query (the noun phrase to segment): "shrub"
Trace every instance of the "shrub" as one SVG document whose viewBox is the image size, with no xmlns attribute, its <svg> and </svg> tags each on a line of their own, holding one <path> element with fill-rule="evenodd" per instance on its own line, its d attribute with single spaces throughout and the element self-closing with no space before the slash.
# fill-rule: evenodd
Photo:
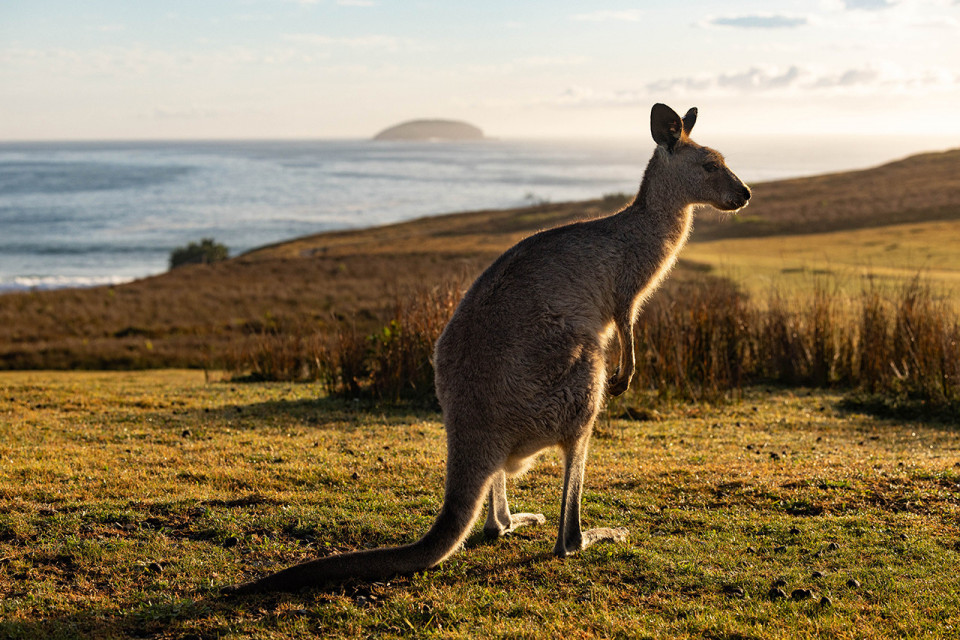
<svg viewBox="0 0 960 640">
<path fill-rule="evenodd" d="M 199 244 L 192 242 L 185 247 L 176 248 L 170 253 L 169 268 L 173 269 L 181 266 L 193 264 L 210 264 L 226 260 L 229 256 L 229 250 L 225 245 L 217 243 L 211 238 L 203 238 Z"/>
<path fill-rule="evenodd" d="M 429 403 L 435 403 L 434 374 L 432 359 L 434 344 L 453 313 L 462 294 L 460 283 L 450 282 L 431 288 L 421 288 L 408 297 L 397 299 L 391 319 L 376 333 L 364 336 L 355 330 L 338 332 L 332 356 L 328 361 L 331 367 L 326 378 L 331 392 L 352 397 L 365 396 L 392 402 L 407 400 Z"/>
</svg>

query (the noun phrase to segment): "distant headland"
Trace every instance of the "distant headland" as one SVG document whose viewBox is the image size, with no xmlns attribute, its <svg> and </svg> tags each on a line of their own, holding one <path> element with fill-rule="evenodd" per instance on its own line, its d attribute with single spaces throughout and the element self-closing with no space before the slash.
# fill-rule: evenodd
<svg viewBox="0 0 960 640">
<path fill-rule="evenodd" d="M 375 135 L 373 140 L 453 140 L 457 141 L 474 140 L 483 140 L 485 137 L 482 130 L 475 126 L 465 122 L 460 121 L 436 119 L 425 119 L 405 122 L 388 128 Z"/>
</svg>

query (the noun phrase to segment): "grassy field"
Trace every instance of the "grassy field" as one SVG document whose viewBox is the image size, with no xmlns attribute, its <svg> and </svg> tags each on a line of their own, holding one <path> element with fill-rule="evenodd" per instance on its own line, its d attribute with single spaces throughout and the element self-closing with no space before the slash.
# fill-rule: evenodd
<svg viewBox="0 0 960 640">
<path fill-rule="evenodd" d="M 438 510 L 443 478 L 443 433 L 438 414 L 321 398 L 318 384 L 242 384 L 206 379 L 202 372 L 170 370 L 132 373 L 0 372 L 0 638 L 95 638 L 484 637 L 851 638 L 952 637 L 960 627 L 960 433 L 950 424 L 883 420 L 857 411 L 833 394 L 796 389 L 752 389 L 728 405 L 666 405 L 643 421 L 617 419 L 617 406 L 597 425 L 583 503 L 585 525 L 627 525 L 631 536 L 626 544 L 599 545 L 565 561 L 552 557 L 561 479 L 560 461 L 553 453 L 509 487 L 514 508 L 544 512 L 549 523 L 491 543 L 476 528 L 465 549 L 434 571 L 372 584 L 351 584 L 323 591 L 228 600 L 218 597 L 218 588 L 322 553 L 410 541 L 426 529 Z M 786 599 L 769 593 L 778 579 Z"/>
<path fill-rule="evenodd" d="M 847 297 L 856 296 L 869 286 L 897 287 L 919 275 L 941 292 L 955 294 L 960 286 L 960 253 L 955 249 L 960 243 L 960 220 L 951 220 L 875 227 L 822 233 L 714 240 L 689 244 L 683 254 L 685 259 L 713 267 L 713 273 L 727 277 L 742 285 L 754 297 L 762 299 L 775 290 L 787 296 L 811 292 L 818 284 Z"/>
</svg>

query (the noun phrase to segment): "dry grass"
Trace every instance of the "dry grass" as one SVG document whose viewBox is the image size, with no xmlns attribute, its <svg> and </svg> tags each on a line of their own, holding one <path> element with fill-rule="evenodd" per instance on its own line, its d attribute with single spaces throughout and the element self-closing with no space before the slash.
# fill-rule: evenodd
<svg viewBox="0 0 960 640">
<path fill-rule="evenodd" d="M 750 384 L 773 383 L 844 389 L 882 397 L 890 409 L 936 411 L 960 416 L 960 319 L 949 302 L 934 295 L 930 286 L 916 279 L 895 291 L 871 288 L 852 299 L 821 287 L 807 300 L 777 294 L 757 303 L 728 283 L 704 276 L 675 281 L 646 305 L 635 328 L 636 371 L 631 393 L 615 402 L 618 411 L 634 411 L 655 392 L 660 401 L 680 398 L 689 401 L 718 401 L 739 393 Z M 329 393 L 349 397 L 368 397 L 395 402 L 412 400 L 432 405 L 434 401 L 432 348 L 462 295 L 461 285 L 430 288 L 397 303 L 391 320 L 376 332 L 342 331 L 333 337 L 318 331 L 263 336 L 230 363 L 236 376 L 264 380 L 325 380 Z"/>
</svg>

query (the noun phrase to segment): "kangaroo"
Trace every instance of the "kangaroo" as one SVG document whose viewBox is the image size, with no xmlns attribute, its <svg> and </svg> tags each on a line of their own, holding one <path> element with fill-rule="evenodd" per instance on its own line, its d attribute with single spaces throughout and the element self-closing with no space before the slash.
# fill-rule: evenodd
<svg viewBox="0 0 960 640">
<path fill-rule="evenodd" d="M 690 233 L 695 206 L 707 204 L 729 212 L 745 207 L 752 193 L 727 166 L 721 154 L 689 139 L 698 111 L 692 107 L 683 118 L 664 104 L 655 104 L 651 111 L 651 133 L 657 145 L 634 201 L 615 215 L 547 230 L 528 237 L 504 253 L 470 287 L 435 345 L 436 391 L 443 413 L 448 449 L 444 502 L 435 523 L 421 539 L 409 545 L 334 555 L 297 565 L 234 589 L 241 592 L 290 590 L 353 579 L 370 580 L 428 569 L 446 559 L 462 545 L 486 500 L 489 509 L 483 531 L 489 536 L 501 536 L 523 526 L 545 523 L 543 514 L 509 512 L 505 477 L 524 472 L 544 449 L 560 446 L 565 467 L 556 556 L 565 557 L 602 540 L 625 541 L 628 531 L 623 528 L 581 529 L 580 506 L 589 439 L 606 395 L 620 395 L 628 389 L 635 367 L 633 328 L 640 308 L 669 272 Z M 608 377 L 605 354 L 617 339 L 620 365 Z"/>
</svg>

